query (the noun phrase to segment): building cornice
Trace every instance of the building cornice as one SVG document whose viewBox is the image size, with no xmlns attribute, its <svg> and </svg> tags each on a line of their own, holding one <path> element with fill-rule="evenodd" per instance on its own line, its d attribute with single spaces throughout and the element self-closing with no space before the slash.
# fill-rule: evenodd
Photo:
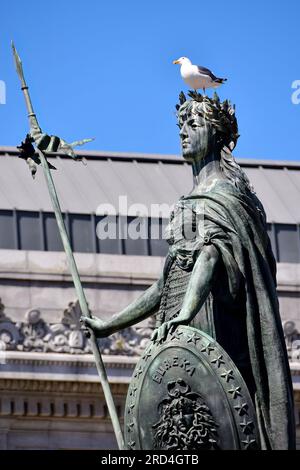
<svg viewBox="0 0 300 470">
<path fill-rule="evenodd" d="M 34 365 L 39 366 L 43 365 L 56 366 L 67 366 L 71 368 L 83 367 L 86 368 L 93 368 L 95 363 L 93 354 L 87 354 L 83 355 L 77 354 L 30 352 L 6 351 L 5 354 L 5 364 L 24 365 Z M 108 367 L 114 368 L 133 369 L 137 362 L 138 357 L 132 357 L 116 355 L 103 355 L 103 363 Z"/>
<path fill-rule="evenodd" d="M 97 372 L 93 355 L 89 354 L 81 355 L 27 352 L 7 351 L 2 358 L 3 362 L 0 369 L 0 380 L 19 380 L 28 381 L 32 380 L 37 381 L 46 382 L 99 383 L 99 377 Z M 104 355 L 103 360 L 107 373 L 109 382 L 119 384 L 128 384 L 138 359 L 137 357 L 117 356 L 108 356 Z"/>
<path fill-rule="evenodd" d="M 62 393 L 70 394 L 68 393 L 76 394 L 95 395 L 101 398 L 104 397 L 100 381 L 96 382 L 86 382 L 55 380 L 42 380 L 36 379 L 30 380 L 26 379 L 6 378 L 0 378 L 0 393 L 17 392 L 21 394 L 25 392 L 28 393 L 41 393 L 39 392 L 55 394 L 53 396 L 59 395 Z M 127 392 L 128 384 L 126 383 L 110 383 L 110 387 L 113 394 L 119 396 Z"/>
<path fill-rule="evenodd" d="M 114 160 L 133 161 L 165 162 L 183 164 L 188 164 L 180 154 L 156 154 L 136 152 L 120 152 L 108 151 L 86 150 L 76 150 L 75 153 L 83 158 L 97 160 L 105 160 L 110 159 Z M 259 167 L 261 166 L 265 168 L 293 168 L 300 169 L 300 164 L 298 161 L 286 160 L 259 159 L 255 158 L 244 158 L 236 156 L 238 163 L 243 167 Z M 18 156 L 19 151 L 16 147 L 10 146 L 0 146 L 0 156 Z M 53 159 L 57 156 L 62 159 L 69 158 L 69 157 L 62 153 L 49 154 Z"/>
<path fill-rule="evenodd" d="M 148 285 L 156 280 L 163 268 L 164 261 L 164 257 L 146 256 L 116 255 L 89 253 L 75 253 L 75 258 L 81 278 L 84 283 L 89 283 L 139 285 L 143 286 Z M 12 250 L 0 249 L 0 279 L 7 279 L 28 281 L 51 282 L 67 283 L 72 281 L 66 257 L 63 252 L 48 252 L 38 251 Z"/>
<path fill-rule="evenodd" d="M 135 285 L 146 286 L 157 280 L 164 266 L 165 258 L 156 256 L 143 256 L 100 254 L 91 253 L 75 253 L 75 257 L 81 278 L 84 283 L 92 283 L 122 285 Z M 64 252 L 50 252 L 0 249 L 0 279 L 8 279 L 24 281 L 71 283 L 72 279 Z M 277 263 L 277 290 L 282 291 L 300 292 L 300 264 L 294 263 Z"/>
</svg>

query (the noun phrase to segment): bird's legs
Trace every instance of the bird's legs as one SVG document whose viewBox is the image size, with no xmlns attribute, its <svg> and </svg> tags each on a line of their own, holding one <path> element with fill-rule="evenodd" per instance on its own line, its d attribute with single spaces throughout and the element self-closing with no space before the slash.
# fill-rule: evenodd
<svg viewBox="0 0 300 470">
<path fill-rule="evenodd" d="M 205 87 L 203 87 L 203 96 L 207 96 L 205 94 Z"/>
</svg>

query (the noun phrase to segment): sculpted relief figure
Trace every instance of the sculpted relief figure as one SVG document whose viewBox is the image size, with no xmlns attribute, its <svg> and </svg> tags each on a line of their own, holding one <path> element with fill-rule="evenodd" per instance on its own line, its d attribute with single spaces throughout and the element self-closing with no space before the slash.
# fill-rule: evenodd
<svg viewBox="0 0 300 470">
<path fill-rule="evenodd" d="M 83 318 L 85 325 L 93 329 L 98 337 L 103 337 L 141 321 L 151 315 L 156 314 L 156 325 L 148 355 L 143 358 L 145 365 L 154 348 L 165 347 L 175 338 L 175 342 L 165 357 L 161 375 L 154 371 L 154 365 L 150 365 L 151 387 L 166 380 L 165 393 L 158 400 L 156 421 L 149 425 L 152 437 L 145 448 L 222 448 L 222 414 L 226 412 L 213 399 L 214 381 L 209 385 L 210 393 L 203 388 L 204 378 L 197 387 L 191 382 L 198 372 L 191 350 L 192 343 L 201 343 L 200 333 L 213 342 L 203 342 L 202 354 L 206 354 L 202 367 L 214 367 L 224 385 L 224 390 L 232 400 L 232 409 L 237 411 L 237 432 L 244 431 L 240 446 L 251 447 L 254 421 L 249 419 L 250 405 L 245 402 L 241 385 L 234 383 L 236 373 L 241 375 L 253 406 L 258 437 L 257 446 L 263 449 L 294 449 L 293 395 L 289 368 L 280 318 L 276 287 L 276 265 L 267 233 L 265 212 L 247 177 L 231 154 L 238 137 L 238 129 L 234 110 L 228 101 L 221 102 L 216 95 L 211 99 L 194 92 L 188 101 L 182 93 L 177 108 L 183 157 L 191 164 L 193 183 L 192 191 L 178 201 L 170 218 L 167 234 L 169 249 L 161 277 L 133 303 L 104 324 L 96 318 Z M 186 360 L 180 359 L 180 350 L 174 347 L 179 336 L 189 332 L 193 334 L 186 337 L 186 354 L 191 354 Z M 145 407 L 155 397 L 144 397 L 138 386 L 129 390 L 129 395 L 143 401 Z M 138 426 L 142 415 L 137 413 L 127 427 Z M 224 353 L 214 356 L 214 345 L 219 345 Z M 130 448 L 136 448 L 137 437 L 130 439 Z M 134 375 L 138 378 L 144 373 L 141 366 Z M 174 431 L 175 411 L 178 431 Z M 172 355 L 172 366 L 167 360 Z M 183 414 L 185 418 L 177 418 Z"/>
</svg>

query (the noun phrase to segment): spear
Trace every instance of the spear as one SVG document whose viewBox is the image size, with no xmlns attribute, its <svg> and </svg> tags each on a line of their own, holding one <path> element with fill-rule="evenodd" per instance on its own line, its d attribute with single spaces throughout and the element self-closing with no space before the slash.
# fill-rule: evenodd
<svg viewBox="0 0 300 470">
<path fill-rule="evenodd" d="M 38 156 L 43 169 L 44 175 L 47 183 L 50 196 L 61 238 L 67 258 L 73 281 L 77 294 L 81 310 L 83 315 L 91 318 L 91 314 L 89 309 L 76 264 L 64 223 L 60 206 L 55 186 L 45 154 L 46 153 L 37 147 Z M 89 332 L 92 349 L 95 359 L 97 369 L 111 419 L 119 449 L 124 449 L 124 442 L 119 420 L 102 358 L 97 340 L 94 333 L 90 328 Z M 35 143 L 39 141 L 43 135 L 35 114 L 33 108 L 23 71 L 22 63 L 13 43 L 12 47 L 17 73 L 21 82 L 21 88 L 24 94 L 30 127 L 30 134 Z M 67 150 L 69 155 L 74 157 L 72 147 L 90 140 L 78 141 L 68 144 L 60 138 L 58 148 Z"/>
</svg>

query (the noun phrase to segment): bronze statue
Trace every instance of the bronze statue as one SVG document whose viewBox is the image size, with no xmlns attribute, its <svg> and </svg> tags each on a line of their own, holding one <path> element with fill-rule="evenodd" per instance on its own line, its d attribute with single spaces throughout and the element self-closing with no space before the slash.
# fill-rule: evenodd
<svg viewBox="0 0 300 470">
<path fill-rule="evenodd" d="M 158 421 L 154 423 L 145 448 L 156 448 L 167 440 L 166 448 L 190 449 L 213 448 L 251 448 L 253 443 L 263 449 L 294 449 L 293 393 L 276 292 L 276 265 L 267 233 L 265 212 L 248 179 L 231 153 L 238 139 L 238 128 L 234 109 L 228 101 L 221 102 L 215 93 L 212 99 L 190 91 L 190 101 L 181 93 L 177 108 L 183 157 L 191 163 L 193 174 L 193 187 L 190 193 L 178 201 L 170 218 L 168 233 L 169 250 L 161 277 L 133 303 L 104 324 L 96 318 L 83 317 L 84 325 L 93 329 L 97 337 L 103 337 L 134 324 L 153 314 L 157 320 L 151 343 L 157 348 L 165 345 L 170 347 L 159 366 L 149 368 L 153 383 L 161 383 L 173 369 L 181 372 L 177 384 L 170 375 L 165 385 L 164 399 L 158 405 Z M 195 377 L 194 359 L 184 360 L 178 356 L 180 335 L 184 338 L 186 351 L 196 357 L 190 346 L 201 345 L 199 349 L 205 357 L 202 367 L 215 367 L 225 392 L 236 401 L 231 404 L 237 413 L 236 428 L 244 433 L 237 445 L 234 436 L 231 443 L 220 444 L 216 435 L 221 434 L 220 423 L 223 417 L 215 415 L 226 411 L 211 412 L 215 402 L 209 406 L 202 400 L 202 391 L 190 390 L 191 385 L 186 382 L 189 377 Z M 168 442 L 169 430 L 164 433 L 163 416 L 167 417 L 173 408 L 190 416 L 177 425 L 178 430 Z M 134 375 L 135 385 L 129 389 L 128 401 L 130 409 L 130 396 L 138 400 L 145 400 L 139 393 L 138 377 L 146 372 L 139 365 Z M 136 426 L 140 415 L 134 414 L 132 421 L 126 421 L 128 428 Z M 144 366 L 155 348 L 149 348 L 142 359 Z M 203 410 L 206 428 L 200 423 L 194 424 L 201 414 L 199 410 Z M 243 399 L 250 391 L 255 417 L 250 418 L 251 398 Z M 137 448 L 136 438 L 127 440 L 129 448 Z M 209 438 L 206 442 L 201 437 L 204 431 Z M 176 401 L 170 390 L 177 391 Z M 188 430 L 187 425 L 189 418 L 193 423 Z M 248 391 L 242 391 L 245 381 Z M 194 412 L 198 418 L 190 418 Z M 259 439 L 255 437 L 255 425 Z"/>
</svg>

